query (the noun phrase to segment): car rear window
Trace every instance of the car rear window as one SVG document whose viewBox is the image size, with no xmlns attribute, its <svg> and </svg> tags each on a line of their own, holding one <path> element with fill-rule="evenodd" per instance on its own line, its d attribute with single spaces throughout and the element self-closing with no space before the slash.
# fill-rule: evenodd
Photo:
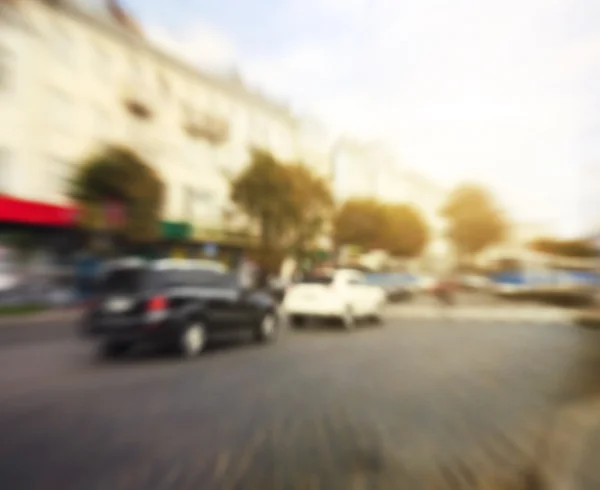
<svg viewBox="0 0 600 490">
<path fill-rule="evenodd" d="M 136 293 L 146 288 L 150 284 L 149 272 L 144 268 L 139 268 L 126 268 L 110 270 L 100 279 L 99 289 L 105 293 Z"/>
<path fill-rule="evenodd" d="M 133 294 L 145 291 L 165 288 L 184 287 L 229 288 L 235 287 L 237 283 L 237 278 L 234 274 L 205 269 L 182 269 L 178 268 L 154 270 L 142 267 L 116 269 L 109 271 L 101 278 L 99 286 L 100 291 L 106 294 Z"/>
<path fill-rule="evenodd" d="M 153 287 L 163 288 L 164 287 L 192 287 L 215 288 L 228 288 L 235 287 L 237 281 L 234 274 L 205 269 L 165 269 L 167 270 L 154 271 L 152 281 Z"/>
<path fill-rule="evenodd" d="M 333 277 L 331 276 L 310 276 L 302 278 L 299 282 L 299 284 L 312 284 L 331 285 L 333 281 Z"/>
</svg>

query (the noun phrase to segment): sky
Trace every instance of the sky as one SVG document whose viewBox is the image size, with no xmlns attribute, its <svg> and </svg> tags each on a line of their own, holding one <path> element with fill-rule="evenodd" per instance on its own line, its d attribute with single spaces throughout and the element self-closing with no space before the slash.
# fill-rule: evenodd
<svg viewBox="0 0 600 490">
<path fill-rule="evenodd" d="M 600 220 L 600 169 L 600 133 L 600 2 L 596 0 L 418 0 L 220 0 L 122 0 L 155 41 L 208 69 L 236 68 L 250 84 L 292 104 L 297 110 L 317 115 L 332 128 L 366 138 L 384 138 L 395 147 L 404 165 L 417 169 L 448 187 L 465 180 L 486 183 L 513 217 L 521 221 L 549 223 L 562 236 L 577 234 Z"/>
</svg>

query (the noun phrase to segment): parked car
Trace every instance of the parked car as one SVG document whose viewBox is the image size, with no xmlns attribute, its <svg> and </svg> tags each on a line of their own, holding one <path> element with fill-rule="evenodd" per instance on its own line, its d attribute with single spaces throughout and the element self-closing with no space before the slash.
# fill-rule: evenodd
<svg viewBox="0 0 600 490">
<path fill-rule="evenodd" d="M 193 357 L 199 354 L 211 338 L 243 330 L 251 332 L 257 342 L 269 342 L 276 339 L 280 325 L 276 304 L 268 294 L 241 286 L 237 275 L 193 261 L 179 260 L 146 261 L 141 259 L 125 259 L 109 264 L 98 282 L 97 296 L 90 306 L 82 325 L 83 334 L 99 343 L 103 354 L 112 357 L 127 353 L 135 344 L 144 343 L 176 351 L 184 357 Z"/>
<path fill-rule="evenodd" d="M 414 287 L 413 285 L 414 279 L 407 274 L 399 273 L 372 273 L 364 275 L 368 283 L 382 287 L 385 291 L 389 302 L 397 302 L 409 299 L 412 295 Z"/>
<path fill-rule="evenodd" d="M 286 290 L 289 286 L 291 282 L 286 282 L 279 278 L 271 278 L 268 282 L 267 289 L 269 293 L 274 299 L 278 304 L 282 302 L 285 295 Z"/>
<path fill-rule="evenodd" d="M 465 290 L 476 291 L 487 291 L 491 290 L 492 285 L 490 279 L 486 277 L 481 275 L 471 274 L 465 274 L 460 277 L 460 284 L 461 288 Z"/>
<path fill-rule="evenodd" d="M 383 288 L 368 283 L 362 273 L 352 270 L 340 269 L 328 274 L 307 276 L 287 289 L 282 306 L 283 312 L 288 316 L 291 325 L 295 327 L 303 325 L 308 318 L 334 318 L 339 320 L 346 329 L 354 328 L 358 319 L 369 319 L 377 322 L 381 322 L 382 309 L 386 302 L 386 294 Z"/>
<path fill-rule="evenodd" d="M 416 292 L 425 293 L 430 293 L 435 287 L 437 283 L 437 279 L 432 276 L 422 276 L 417 279 L 414 288 Z"/>
</svg>

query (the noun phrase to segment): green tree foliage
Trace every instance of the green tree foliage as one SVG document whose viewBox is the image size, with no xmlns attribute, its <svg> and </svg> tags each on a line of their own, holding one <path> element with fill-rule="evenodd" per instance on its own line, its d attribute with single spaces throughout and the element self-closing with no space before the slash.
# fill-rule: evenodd
<svg viewBox="0 0 600 490">
<path fill-rule="evenodd" d="M 463 184 L 455 189 L 449 196 L 440 213 L 448 222 L 448 235 L 460 257 L 471 257 L 492 245 L 499 243 L 504 239 L 507 229 L 507 224 L 494 199 L 483 187 L 473 184 Z"/>
<path fill-rule="evenodd" d="M 251 221 L 260 230 L 262 258 L 257 259 L 264 265 L 271 262 L 268 258 L 279 255 L 283 252 L 293 252 L 299 255 L 307 251 L 316 237 L 323 231 L 330 217 L 333 204 L 333 199 L 327 183 L 304 166 L 300 164 L 289 165 L 278 161 L 269 153 L 263 150 L 253 149 L 249 165 L 231 179 L 230 197 L 232 201 Z"/>
<path fill-rule="evenodd" d="M 337 245 L 354 245 L 366 250 L 373 249 L 383 249 L 396 256 L 411 257 L 417 256 L 423 251 L 429 239 L 429 231 L 426 221 L 420 212 L 412 206 L 407 204 L 385 204 L 372 199 L 349 199 L 339 208 L 334 219 L 334 239 Z"/>
<path fill-rule="evenodd" d="M 79 204 L 85 215 L 84 223 L 91 227 L 108 227 L 103 215 L 105 205 L 110 202 L 116 202 L 124 206 L 125 221 L 120 232 L 130 240 L 136 242 L 147 242 L 155 239 L 158 234 L 165 193 L 164 185 L 157 173 L 134 152 L 130 149 L 118 146 L 108 146 L 86 159 L 79 167 L 69 183 L 68 194 Z"/>
<path fill-rule="evenodd" d="M 372 199 L 368 199 L 356 198 L 347 200 L 339 207 L 334 218 L 333 227 L 334 240 L 337 246 L 348 245 L 354 245 L 367 250 L 381 247 L 382 236 L 386 226 L 386 217 L 384 208 L 380 202 Z"/>
<path fill-rule="evenodd" d="M 253 149 L 250 164 L 243 169 L 240 173 L 232 178 L 230 192 L 231 201 L 259 228 L 262 248 L 270 249 L 275 247 L 278 237 L 285 233 L 289 227 L 290 217 L 293 213 L 289 198 L 292 192 L 292 184 L 286 171 L 284 165 L 280 164 L 271 154 L 262 150 Z"/>
<path fill-rule="evenodd" d="M 314 242 L 326 229 L 331 220 L 334 208 L 334 201 L 330 187 L 326 180 L 315 174 L 302 164 L 286 165 L 286 171 L 291 182 L 292 191 L 288 197 L 290 201 L 289 207 L 292 212 L 290 216 L 290 235 L 288 248 L 300 259 L 314 247 Z"/>
<path fill-rule="evenodd" d="M 590 241 L 579 239 L 564 240 L 552 238 L 540 238 L 533 241 L 529 244 L 530 249 L 539 252 L 560 257 L 579 258 L 588 258 L 597 256 L 598 254 L 593 245 Z"/>
<path fill-rule="evenodd" d="M 406 204 L 397 204 L 385 206 L 386 220 L 387 224 L 384 230 L 384 248 L 389 251 L 392 255 L 400 257 L 415 257 L 420 255 L 428 244 L 430 236 L 429 228 L 426 220 L 420 211 L 413 206 Z"/>
</svg>

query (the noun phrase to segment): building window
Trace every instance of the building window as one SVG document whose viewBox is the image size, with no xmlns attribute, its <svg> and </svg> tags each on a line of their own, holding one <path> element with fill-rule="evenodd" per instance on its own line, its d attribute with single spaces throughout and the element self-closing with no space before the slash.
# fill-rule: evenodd
<svg viewBox="0 0 600 490">
<path fill-rule="evenodd" d="M 106 50 L 99 46 L 97 46 L 95 50 L 94 62 L 94 66 L 93 68 L 97 74 L 99 79 L 101 80 L 109 78 L 110 74 L 110 59 L 108 54 Z"/>
<path fill-rule="evenodd" d="M 110 135 L 111 123 L 111 119 L 109 115 L 108 111 L 101 107 L 96 107 L 94 112 L 93 129 L 94 135 L 100 138 L 105 138 Z"/>
<path fill-rule="evenodd" d="M 51 175 L 49 176 L 50 180 L 51 188 L 53 194 L 63 196 L 67 194 L 69 182 L 74 176 L 74 166 L 68 161 L 62 158 L 56 157 L 50 157 L 50 169 Z"/>
<path fill-rule="evenodd" d="M 7 193 L 9 192 L 11 176 L 10 174 L 11 170 L 11 154 L 7 148 L 0 148 L 0 193 Z"/>
<path fill-rule="evenodd" d="M 192 223 L 200 221 L 209 216 L 215 206 L 214 205 L 214 197 L 213 193 L 205 189 L 199 189 L 189 186 L 184 186 L 184 209 L 185 219 Z"/>
<path fill-rule="evenodd" d="M 193 109 L 188 102 L 184 101 L 181 101 L 180 104 L 182 114 L 184 118 L 184 119 L 188 120 L 193 118 L 194 114 L 194 110 Z"/>
<path fill-rule="evenodd" d="M 51 93 L 50 100 L 49 114 L 51 123 L 54 128 L 61 130 L 68 130 L 72 124 L 74 112 L 73 103 L 66 93 L 56 90 Z"/>
<path fill-rule="evenodd" d="M 141 64 L 139 59 L 135 58 L 131 58 L 130 65 L 131 80 L 135 84 L 144 84 L 144 71 Z"/>
<path fill-rule="evenodd" d="M 182 194 L 183 200 L 183 213 L 186 220 L 193 222 L 193 200 L 194 190 L 190 186 L 184 185 Z"/>
<path fill-rule="evenodd" d="M 4 47 L 0 46 L 0 92 L 8 89 L 10 84 L 10 80 L 12 68 L 12 56 L 10 52 Z"/>
<path fill-rule="evenodd" d="M 250 141 L 252 145 L 262 148 L 268 148 L 268 144 L 266 126 L 264 121 L 262 118 L 255 116 L 250 116 L 249 119 Z"/>
<path fill-rule="evenodd" d="M 58 30 L 54 35 L 53 44 L 53 48 L 56 55 L 58 59 L 62 62 L 66 64 L 72 64 L 74 60 L 74 48 L 75 46 L 72 39 L 68 34 L 63 31 Z"/>
<path fill-rule="evenodd" d="M 248 138 L 248 119 L 246 115 L 242 109 L 232 110 L 231 118 L 232 136 L 232 142 L 246 142 Z"/>
<path fill-rule="evenodd" d="M 169 83 L 167 79 L 164 74 L 165 73 L 159 72 L 157 74 L 157 81 L 159 89 L 163 95 L 167 96 L 169 95 L 171 91 Z"/>
</svg>

